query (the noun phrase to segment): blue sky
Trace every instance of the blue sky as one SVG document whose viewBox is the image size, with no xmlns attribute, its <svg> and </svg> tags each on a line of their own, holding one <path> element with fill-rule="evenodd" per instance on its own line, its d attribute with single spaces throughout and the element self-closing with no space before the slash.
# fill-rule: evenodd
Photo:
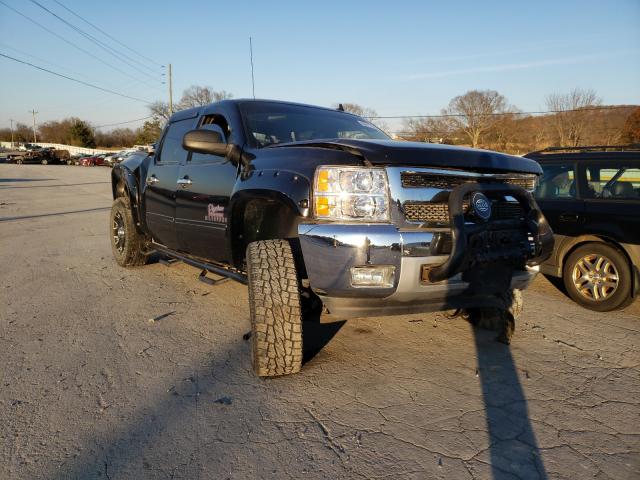
<svg viewBox="0 0 640 480">
<path fill-rule="evenodd" d="M 155 62 L 142 61 L 133 69 L 91 43 L 29 0 L 1 0 L 89 53 L 83 53 L 0 4 L 0 52 L 143 100 L 167 99 L 167 87 L 161 84 L 161 65 L 173 63 L 175 99 L 191 84 L 202 84 L 232 92 L 236 98 L 251 96 L 248 36 L 253 36 L 256 96 L 325 105 L 349 101 L 375 109 L 381 115 L 437 114 L 453 97 L 472 89 L 494 89 L 505 95 L 511 103 L 526 111 L 544 109 L 544 97 L 551 92 L 565 92 L 575 87 L 595 89 L 607 104 L 640 103 L 640 0 L 582 1 L 353 1 L 191 1 L 113 0 L 106 2 L 57 0 Z M 38 122 L 76 115 L 97 125 L 121 122 L 147 116 L 145 104 L 88 88 L 0 57 L 0 127 L 9 126 L 9 117 L 30 124 L 32 107 L 39 111 Z M 36 0 L 44 6 L 108 44 L 122 48 L 68 12 L 53 0 Z M 117 71 L 100 62 L 100 58 L 121 70 Z M 124 49 L 131 58 L 137 55 Z"/>
</svg>

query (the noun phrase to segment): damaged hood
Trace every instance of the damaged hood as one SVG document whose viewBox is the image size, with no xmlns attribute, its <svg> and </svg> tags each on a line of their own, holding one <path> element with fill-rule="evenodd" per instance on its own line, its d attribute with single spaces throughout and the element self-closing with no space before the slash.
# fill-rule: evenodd
<svg viewBox="0 0 640 480">
<path fill-rule="evenodd" d="M 527 158 L 485 150 L 447 145 L 389 140 L 328 139 L 296 142 L 274 145 L 266 148 L 289 148 L 294 147 L 344 150 L 362 158 L 367 162 L 373 165 L 389 165 L 423 167 L 434 167 L 467 169 L 490 172 L 511 172 L 541 174 L 542 170 L 537 162 Z"/>
</svg>

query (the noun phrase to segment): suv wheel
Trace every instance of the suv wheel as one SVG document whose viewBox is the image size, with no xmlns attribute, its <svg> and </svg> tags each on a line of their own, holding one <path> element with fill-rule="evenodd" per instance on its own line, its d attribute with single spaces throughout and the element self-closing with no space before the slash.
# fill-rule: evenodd
<svg viewBox="0 0 640 480">
<path fill-rule="evenodd" d="M 571 253 L 565 262 L 563 270 L 563 281 L 568 294 L 575 302 L 588 309 L 604 312 L 622 308 L 631 302 L 631 287 L 632 281 L 630 268 L 627 259 L 619 250 L 608 244 L 593 242 L 579 247 Z"/>
<path fill-rule="evenodd" d="M 48 160 L 46 159 L 42 159 L 41 162 L 42 165 L 46 165 L 48 164 Z"/>
<path fill-rule="evenodd" d="M 138 232 L 135 227 L 132 216 L 130 202 L 126 197 L 118 197 L 113 201 L 110 218 L 110 234 L 112 251 L 117 263 L 121 266 L 126 267 L 145 265 L 149 255 L 145 252 L 144 243 L 144 239 Z"/>
<path fill-rule="evenodd" d="M 248 245 L 246 254 L 247 262 L 249 298 L 252 330 L 252 355 L 253 369 L 258 376 L 267 377 L 296 373 L 301 369 L 303 353 L 302 338 L 302 317 L 298 275 L 291 246 L 287 240 L 268 240 L 253 242 Z"/>
</svg>

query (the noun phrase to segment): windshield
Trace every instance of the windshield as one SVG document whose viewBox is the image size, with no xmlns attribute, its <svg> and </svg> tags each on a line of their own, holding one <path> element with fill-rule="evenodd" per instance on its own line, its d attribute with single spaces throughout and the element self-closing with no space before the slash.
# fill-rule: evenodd
<svg viewBox="0 0 640 480">
<path fill-rule="evenodd" d="M 240 106 L 244 118 L 248 136 L 252 137 L 258 147 L 262 147 L 277 144 L 311 140 L 343 138 L 358 139 L 390 139 L 386 134 L 365 119 L 348 113 L 298 105 L 263 102 L 248 102 Z"/>
</svg>

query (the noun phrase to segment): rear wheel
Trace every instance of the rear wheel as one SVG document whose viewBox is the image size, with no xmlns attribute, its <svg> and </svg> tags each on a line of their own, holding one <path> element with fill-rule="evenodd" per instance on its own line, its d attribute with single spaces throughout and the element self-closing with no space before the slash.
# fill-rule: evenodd
<svg viewBox="0 0 640 480">
<path fill-rule="evenodd" d="M 110 220 L 110 234 L 112 251 L 117 263 L 121 266 L 126 267 L 145 265 L 149 255 L 146 251 L 144 238 L 136 230 L 131 211 L 131 207 L 130 203 L 126 197 L 119 197 L 114 200 L 111 211 Z"/>
<path fill-rule="evenodd" d="M 631 272 L 628 261 L 624 254 L 614 247 L 605 243 L 592 242 L 581 246 L 571 253 L 565 262 L 563 270 L 563 281 L 568 294 L 577 303 L 586 308 L 601 312 L 614 310 L 625 307 L 632 301 L 631 292 L 632 283 Z"/>
<path fill-rule="evenodd" d="M 300 371 L 303 357 L 302 334 L 302 318 L 298 274 L 291 246 L 287 240 L 267 240 L 254 242 L 248 245 L 246 253 L 250 310 L 252 330 L 252 354 L 253 368 L 257 376 L 266 377 L 290 374 Z"/>
<path fill-rule="evenodd" d="M 47 165 L 49 163 L 47 159 L 45 158 L 44 157 L 41 161 L 42 166 L 43 165 Z"/>
<path fill-rule="evenodd" d="M 16 164 L 21 165 L 23 164 L 23 159 L 21 158 L 17 158 L 16 160 Z"/>
</svg>

